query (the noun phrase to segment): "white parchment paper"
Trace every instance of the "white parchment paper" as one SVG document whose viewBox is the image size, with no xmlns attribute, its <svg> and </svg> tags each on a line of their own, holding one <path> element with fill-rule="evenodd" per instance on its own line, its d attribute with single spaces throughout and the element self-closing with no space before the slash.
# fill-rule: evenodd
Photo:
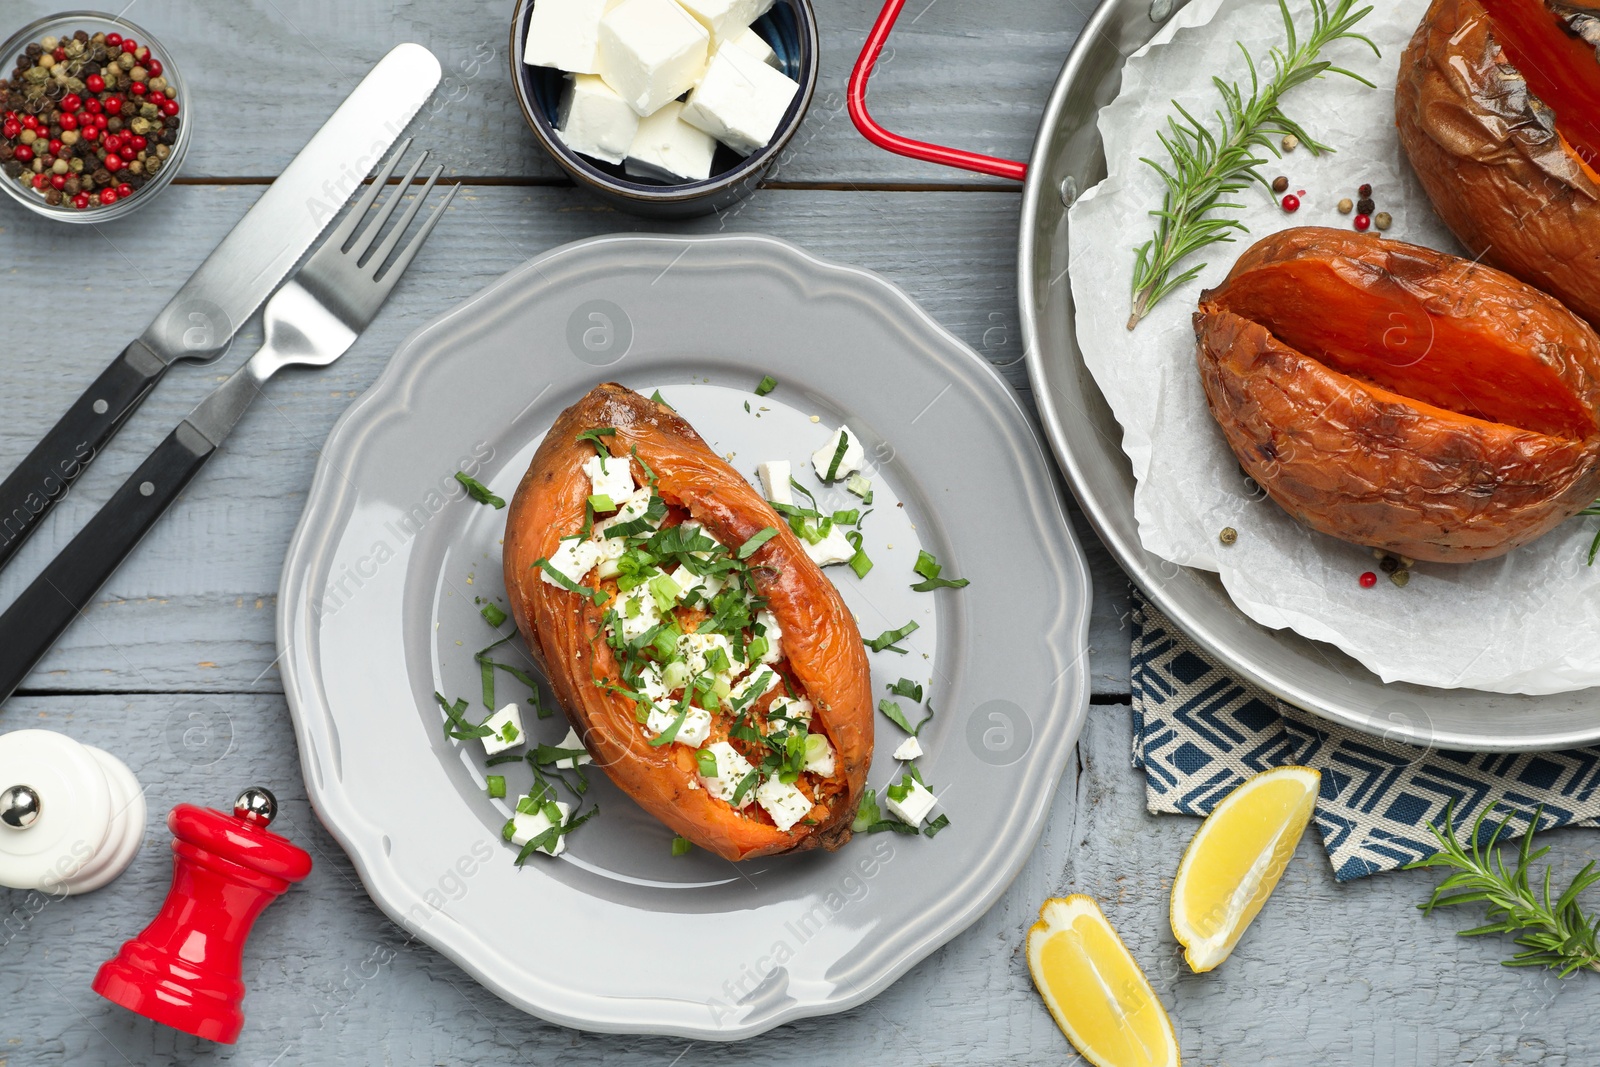
<svg viewBox="0 0 1600 1067">
<path fill-rule="evenodd" d="M 1255 621 L 1336 645 L 1385 680 L 1528 694 L 1563 692 L 1600 684 L 1600 568 L 1584 565 L 1596 518 L 1575 519 L 1538 541 L 1497 560 L 1465 565 L 1417 564 L 1404 589 L 1381 577 L 1375 589 L 1360 588 L 1358 576 L 1377 567 L 1371 551 L 1315 533 L 1295 522 L 1246 479 L 1209 413 L 1196 370 L 1191 317 L 1202 289 L 1219 283 L 1240 251 L 1270 232 L 1298 225 L 1350 226 L 1334 205 L 1370 181 L 1378 209 L 1395 217 L 1389 237 L 1459 253 L 1461 249 L 1433 212 L 1399 147 L 1393 119 L 1393 87 L 1400 57 L 1427 5 L 1427 0 L 1379 0 L 1360 26 L 1383 51 L 1379 59 L 1357 42 L 1339 42 L 1324 57 L 1369 77 L 1376 89 L 1333 75 L 1300 87 L 1287 96 L 1283 110 L 1336 152 L 1318 159 L 1302 148 L 1264 166 L 1264 174 L 1288 176 L 1291 192 L 1303 190 L 1301 210 L 1288 215 L 1259 188 L 1239 195 L 1249 232 L 1235 244 L 1211 246 L 1193 259 L 1209 263 L 1197 280 L 1171 294 L 1132 332 L 1126 329 L 1135 249 L 1153 229 L 1147 212 L 1161 202 L 1162 181 L 1139 157 L 1165 160 L 1157 138 L 1176 99 L 1195 115 L 1212 115 L 1220 104 L 1211 75 L 1243 80 L 1248 74 L 1237 41 L 1263 64 L 1284 31 L 1273 0 L 1195 0 L 1126 64 L 1121 94 L 1099 117 L 1110 175 L 1071 208 L 1071 279 L 1079 341 L 1086 362 L 1124 430 L 1123 446 L 1136 476 L 1135 510 L 1144 547 L 1176 564 L 1216 571 L 1237 605 Z M 1238 543 L 1224 548 L 1217 535 L 1227 525 L 1238 529 Z M 1311 24 L 1307 3 L 1290 0 L 1300 26 Z"/>
</svg>

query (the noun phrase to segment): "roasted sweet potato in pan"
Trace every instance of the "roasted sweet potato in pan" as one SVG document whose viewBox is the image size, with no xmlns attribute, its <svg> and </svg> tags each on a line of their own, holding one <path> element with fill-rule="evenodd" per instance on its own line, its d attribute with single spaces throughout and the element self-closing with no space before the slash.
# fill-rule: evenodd
<svg viewBox="0 0 1600 1067">
<path fill-rule="evenodd" d="M 1199 370 L 1210 408 L 1241 465 L 1288 513 L 1312 528 L 1340 539 L 1422 560 L 1457 563 L 1492 558 L 1533 540 L 1593 502 L 1600 491 L 1600 337 L 1557 300 L 1495 269 L 1433 250 L 1349 231 L 1307 227 L 1285 230 L 1259 241 L 1242 255 L 1220 287 L 1205 291 L 1194 319 Z"/>
<path fill-rule="evenodd" d="M 562 413 L 542 442 L 509 508 L 503 566 L 515 621 L 593 759 L 633 799 L 680 835 L 730 861 L 817 847 L 835 849 L 848 840 L 873 751 L 870 669 L 855 621 L 837 592 L 778 514 L 671 409 L 614 383 L 604 383 Z"/>
<path fill-rule="evenodd" d="M 1558 0 L 1434 0 L 1402 58 L 1394 100 L 1401 143 L 1439 215 L 1474 256 L 1556 296 L 1592 324 L 1600 324 L 1600 119 L 1600 8 Z"/>
</svg>

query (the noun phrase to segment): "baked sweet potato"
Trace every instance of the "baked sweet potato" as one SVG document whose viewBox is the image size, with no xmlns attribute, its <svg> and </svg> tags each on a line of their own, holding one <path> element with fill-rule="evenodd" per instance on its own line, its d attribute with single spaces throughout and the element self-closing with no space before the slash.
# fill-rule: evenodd
<svg viewBox="0 0 1600 1067">
<path fill-rule="evenodd" d="M 1221 286 L 1204 292 L 1194 320 L 1199 370 L 1209 406 L 1241 465 L 1279 505 L 1307 526 L 1340 539 L 1422 560 L 1461 563 L 1495 557 L 1540 536 L 1594 501 L 1600 489 L 1600 337 L 1557 300 L 1495 269 L 1433 250 L 1348 231 L 1307 227 L 1285 230 L 1259 241 L 1241 256 Z"/>
<path fill-rule="evenodd" d="M 777 512 L 673 410 L 614 383 L 604 383 L 562 413 L 540 445 L 509 509 L 504 547 L 504 574 L 516 623 L 595 762 L 633 799 L 681 836 L 731 861 L 817 847 L 835 849 L 848 840 L 873 750 L 870 671 L 859 632 L 842 599 Z"/>
<path fill-rule="evenodd" d="M 1553 0 L 1434 0 L 1402 57 L 1394 101 L 1400 141 L 1436 211 L 1472 254 L 1555 296 L 1593 324 L 1600 324 L 1600 69 L 1600 8 Z"/>
</svg>

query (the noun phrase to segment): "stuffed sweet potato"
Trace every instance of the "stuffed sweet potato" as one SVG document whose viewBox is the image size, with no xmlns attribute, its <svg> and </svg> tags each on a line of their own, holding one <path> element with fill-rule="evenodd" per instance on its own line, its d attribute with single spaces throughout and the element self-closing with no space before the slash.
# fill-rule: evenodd
<svg viewBox="0 0 1600 1067">
<path fill-rule="evenodd" d="M 1600 119 L 1600 8 L 1556 0 L 1434 0 L 1402 58 L 1394 102 L 1401 143 L 1437 212 L 1472 254 L 1555 296 L 1593 324 L 1600 324 Z"/>
<path fill-rule="evenodd" d="M 1594 501 L 1600 490 L 1600 337 L 1558 301 L 1496 270 L 1436 251 L 1349 231 L 1308 227 L 1272 234 L 1245 251 L 1221 286 L 1204 292 L 1194 320 L 1199 371 L 1210 408 L 1241 465 L 1285 511 L 1312 528 L 1344 540 L 1427 561 L 1465 562 L 1495 557 L 1538 537 Z"/>
<path fill-rule="evenodd" d="M 688 840 L 732 861 L 814 847 L 835 849 L 848 840 L 872 754 L 873 726 L 869 669 L 859 632 L 840 596 L 773 509 L 670 408 L 606 382 L 562 413 L 538 449 L 508 511 L 503 569 L 516 623 L 595 762 L 641 806 Z"/>
</svg>

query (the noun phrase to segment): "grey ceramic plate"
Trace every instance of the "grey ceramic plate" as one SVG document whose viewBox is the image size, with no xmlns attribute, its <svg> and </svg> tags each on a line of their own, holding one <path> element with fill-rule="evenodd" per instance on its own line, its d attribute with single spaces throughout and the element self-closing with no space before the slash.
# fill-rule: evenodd
<svg viewBox="0 0 1600 1067">
<path fill-rule="evenodd" d="M 864 1002 L 984 913 L 1019 870 L 1036 839 L 1087 707 L 1088 578 L 1048 462 L 1012 392 L 990 367 L 877 275 L 827 263 L 769 237 L 609 237 L 568 245 L 532 261 L 414 335 L 333 430 L 285 565 L 278 613 L 282 668 L 311 800 L 381 908 L 509 1001 L 551 1021 L 587 1029 L 729 1039 Z M 499 834 L 507 809 L 484 795 L 482 750 L 444 739 L 433 691 L 467 697 L 482 715 L 475 651 L 495 638 L 474 601 L 504 597 L 498 551 L 505 513 L 465 500 L 452 475 L 464 467 L 508 499 L 555 414 L 605 378 L 661 392 L 745 473 L 772 457 L 800 461 L 842 419 L 867 440 L 878 496 L 863 529 L 877 565 L 863 582 L 841 567 L 832 573 L 868 636 L 915 618 L 908 655 L 872 654 L 875 687 L 903 676 L 929 684 L 936 716 L 924 730 L 922 770 L 952 822 L 937 838 L 863 835 L 838 853 L 773 858 L 736 866 L 702 853 L 670 857 L 671 833 L 595 774 L 600 816 L 574 833 L 564 856 L 516 867 Z M 962 591 L 910 592 L 919 542 L 972 584 Z M 900 773 L 890 755 L 902 734 L 881 716 L 870 784 L 880 789 Z M 555 743 L 566 729 L 561 717 L 524 721 L 536 739 Z M 765 399 L 750 390 L 768 372 L 782 384 Z M 498 701 L 527 691 L 502 680 Z M 497 654 L 525 655 L 515 640 Z"/>
<path fill-rule="evenodd" d="M 1104 0 L 1084 30 L 1057 81 L 1043 117 L 1024 192 L 1019 259 L 1019 293 L 1030 375 L 1045 431 L 1083 509 L 1110 550 L 1151 601 L 1217 659 L 1244 678 L 1317 715 L 1389 741 L 1468 751 L 1555 750 L 1600 741 L 1600 688 L 1538 697 L 1385 682 L 1335 647 L 1255 623 L 1235 607 L 1215 574 L 1177 566 L 1143 549 L 1133 509 L 1134 478 L 1121 446 L 1122 431 L 1079 355 L 1067 267 L 1071 237 L 1066 204 L 1107 175 L 1097 116 L 1119 91 L 1124 58 L 1144 45 L 1184 0 Z"/>
</svg>

